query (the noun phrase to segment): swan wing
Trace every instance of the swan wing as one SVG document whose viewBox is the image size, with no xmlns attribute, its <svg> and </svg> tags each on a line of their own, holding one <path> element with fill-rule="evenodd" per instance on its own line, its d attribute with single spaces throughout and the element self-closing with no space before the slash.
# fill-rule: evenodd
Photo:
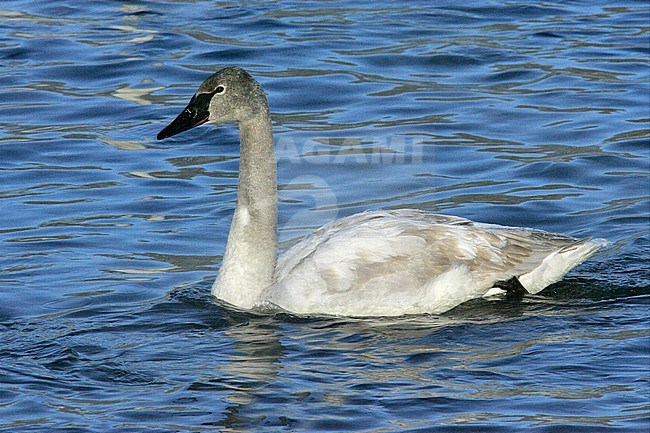
<svg viewBox="0 0 650 433">
<path fill-rule="evenodd" d="M 367 225 L 374 230 L 406 223 L 420 221 L 430 225 L 440 224 L 457 225 L 469 225 L 474 224 L 472 221 L 459 217 L 428 213 L 416 210 L 404 209 L 406 210 L 382 211 L 369 211 L 353 215 L 327 224 L 310 234 L 304 237 L 279 257 L 276 269 L 276 280 L 281 280 L 289 275 L 309 257 L 313 256 L 319 248 L 325 246 L 332 247 L 328 242 L 340 242 L 347 236 L 355 234 L 356 230 Z M 381 233 L 374 233 L 375 238 Z"/>
</svg>

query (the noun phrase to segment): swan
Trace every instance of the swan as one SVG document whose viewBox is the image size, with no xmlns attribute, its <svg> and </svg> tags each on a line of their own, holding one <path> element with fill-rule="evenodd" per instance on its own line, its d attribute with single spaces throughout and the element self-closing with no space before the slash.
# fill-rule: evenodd
<svg viewBox="0 0 650 433">
<path fill-rule="evenodd" d="M 159 141 L 207 122 L 239 124 L 240 137 L 240 163 L 236 204 L 221 267 L 212 288 L 212 296 L 242 309 L 279 309 L 298 314 L 349 316 L 391 316 L 445 312 L 468 300 L 489 295 L 502 290 L 533 294 L 558 281 L 570 270 L 591 256 L 608 242 L 601 239 L 580 239 L 529 228 L 519 228 L 472 222 L 463 218 L 405 209 L 364 212 L 328 224 L 300 240 L 277 258 L 277 200 L 276 163 L 270 114 L 265 92 L 255 79 L 241 68 L 230 66 L 217 71 L 201 84 L 185 109 L 156 136 Z"/>
</svg>

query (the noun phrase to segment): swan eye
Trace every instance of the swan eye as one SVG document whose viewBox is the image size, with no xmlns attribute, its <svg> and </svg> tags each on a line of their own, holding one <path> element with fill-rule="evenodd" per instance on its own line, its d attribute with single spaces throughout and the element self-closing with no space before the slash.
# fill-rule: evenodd
<svg viewBox="0 0 650 433">
<path fill-rule="evenodd" d="M 219 86 L 215 89 L 214 93 L 216 94 L 220 94 L 224 93 L 225 89 L 223 86 Z"/>
</svg>

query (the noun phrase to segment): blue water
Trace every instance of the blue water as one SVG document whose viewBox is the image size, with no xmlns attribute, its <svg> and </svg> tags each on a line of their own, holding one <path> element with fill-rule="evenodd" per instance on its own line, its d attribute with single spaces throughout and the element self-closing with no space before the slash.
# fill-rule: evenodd
<svg viewBox="0 0 650 433">
<path fill-rule="evenodd" d="M 464 2 L 246 2 L 178 1 L 92 2 L 3 0 L 0 13 L 0 432 L 190 432 L 209 431 L 436 432 L 440 431 L 639 432 L 650 431 L 649 246 L 649 8 L 646 1 L 489 1 L 466 7 Z M 266 89 L 272 109 L 278 159 L 282 247 L 329 220 L 368 209 L 417 208 L 479 220 L 610 239 L 612 246 L 542 293 L 519 300 L 474 300 L 442 315 L 369 320 L 252 315 L 212 301 L 208 290 L 218 270 L 234 205 L 238 160 L 236 128 L 204 126 L 159 143 L 154 135 L 181 111 L 203 78 L 224 65 L 239 65 L 249 70 Z"/>
</svg>

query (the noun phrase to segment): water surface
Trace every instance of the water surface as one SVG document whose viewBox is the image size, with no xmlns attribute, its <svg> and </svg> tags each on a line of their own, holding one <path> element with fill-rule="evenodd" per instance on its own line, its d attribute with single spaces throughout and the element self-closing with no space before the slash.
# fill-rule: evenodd
<svg viewBox="0 0 650 433">
<path fill-rule="evenodd" d="M 648 222 L 649 100 L 649 11 L 646 1 L 489 2 L 469 7 L 456 2 L 257 2 L 168 1 L 84 2 L 5 0 L 0 6 L 0 428 L 6 432 L 341 431 L 395 432 L 432 431 L 648 431 L 650 402 Z M 273 113 L 280 187 L 280 228 L 283 247 L 327 221 L 369 209 L 416 208 L 479 220 L 610 239 L 612 247 L 540 294 L 519 300 L 475 300 L 442 315 L 373 320 L 252 315 L 213 302 L 208 291 L 219 266 L 234 205 L 238 162 L 237 129 L 205 126 L 163 142 L 154 141 L 156 133 L 181 111 L 203 78 L 226 64 L 246 67 L 266 88 Z"/>
</svg>

